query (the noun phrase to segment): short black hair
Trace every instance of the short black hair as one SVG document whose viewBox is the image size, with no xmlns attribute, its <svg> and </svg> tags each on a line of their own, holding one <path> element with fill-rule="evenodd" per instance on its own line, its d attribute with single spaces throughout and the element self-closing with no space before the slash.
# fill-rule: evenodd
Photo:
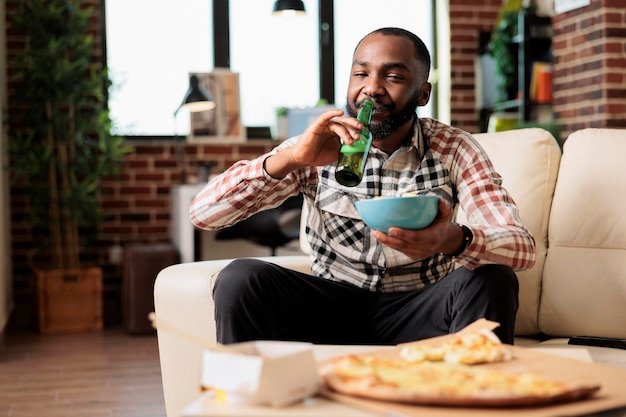
<svg viewBox="0 0 626 417">
<path fill-rule="evenodd" d="M 400 36 L 409 40 L 413 43 L 415 52 L 417 59 L 424 64 L 426 71 L 426 78 L 428 78 L 431 65 L 431 57 L 427 47 L 419 37 L 410 31 L 401 28 L 393 27 L 385 27 L 374 30 L 361 39 L 355 48 L 355 52 L 363 40 L 372 34 L 379 33 L 383 35 Z"/>
</svg>

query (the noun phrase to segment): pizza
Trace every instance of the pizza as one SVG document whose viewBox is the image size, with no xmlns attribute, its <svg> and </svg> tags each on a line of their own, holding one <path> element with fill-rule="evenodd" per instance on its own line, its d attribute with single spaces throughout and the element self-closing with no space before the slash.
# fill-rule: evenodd
<svg viewBox="0 0 626 417">
<path fill-rule="evenodd" d="M 401 358 L 387 358 L 363 355 L 348 355 L 331 360 L 321 371 L 322 381 L 327 388 L 338 393 L 378 400 L 424 405 L 451 406 L 473 406 L 490 407 L 535 406 L 575 400 L 588 397 L 600 389 L 599 385 L 591 384 L 585 385 L 562 382 L 531 373 L 508 371 L 481 366 L 474 366 L 442 362 L 412 361 Z"/>
<path fill-rule="evenodd" d="M 400 353 L 403 358 L 413 362 L 421 362 L 425 361 L 434 362 L 440 361 L 452 364 L 461 364 L 472 365 L 476 364 L 500 362 L 508 360 L 512 358 L 511 350 L 503 344 L 495 334 L 490 329 L 481 329 L 474 332 L 459 334 L 449 338 L 445 342 L 438 344 L 426 344 L 412 343 L 404 345 L 401 349 Z"/>
<path fill-rule="evenodd" d="M 379 400 L 428 405 L 465 406 L 533 406 L 575 400 L 590 396 L 601 388 L 596 384 L 576 384 L 559 381 L 532 373 L 520 371 L 518 366 L 512 371 L 480 365 L 506 362 L 513 358 L 511 348 L 502 343 L 491 330 L 485 328 L 474 331 L 456 334 L 445 338 L 441 343 L 419 342 L 407 343 L 399 347 L 399 357 L 390 358 L 364 355 L 348 355 L 334 359 L 322 369 L 322 380 L 326 387 L 339 393 Z"/>
</svg>

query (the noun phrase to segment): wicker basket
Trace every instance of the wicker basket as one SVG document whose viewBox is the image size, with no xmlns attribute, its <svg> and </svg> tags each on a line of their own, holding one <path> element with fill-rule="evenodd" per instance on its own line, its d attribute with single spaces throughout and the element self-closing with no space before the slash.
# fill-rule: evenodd
<svg viewBox="0 0 626 417">
<path fill-rule="evenodd" d="M 81 269 L 40 270 L 36 271 L 39 320 L 39 332 L 46 334 L 84 332 L 101 331 L 103 326 L 102 311 L 102 270 L 96 267 L 80 268 Z"/>
</svg>

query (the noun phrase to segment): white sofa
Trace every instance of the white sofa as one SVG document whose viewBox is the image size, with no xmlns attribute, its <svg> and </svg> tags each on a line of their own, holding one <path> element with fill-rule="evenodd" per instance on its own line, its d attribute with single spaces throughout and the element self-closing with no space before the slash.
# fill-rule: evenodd
<svg viewBox="0 0 626 417">
<path fill-rule="evenodd" d="M 537 240 L 538 253 L 536 265 L 530 270 L 517 273 L 520 283 L 520 305 L 516 326 L 516 344 L 526 345 L 540 343 L 546 347 L 566 345 L 569 337 L 579 335 L 626 338 L 626 164 L 626 130 L 586 129 L 574 133 L 565 141 L 563 153 L 554 138 L 543 129 L 527 129 L 476 135 L 503 177 L 505 185 L 519 205 L 521 217 Z M 215 341 L 215 329 L 211 292 L 214 276 L 230 259 L 179 264 L 164 269 L 157 277 L 154 293 L 157 317 L 195 337 Z M 158 329 L 158 340 L 164 393 L 168 417 L 178 416 L 181 409 L 199 394 L 198 382 L 202 347 L 190 339 L 165 329 Z M 594 361 L 626 366 L 626 350 L 594 347 L 588 349 Z M 275 257 L 270 260 L 294 269 L 309 271 L 308 255 Z M 304 251 L 308 250 L 306 242 L 300 241 Z M 459 219 L 463 222 L 464 213 L 458 213 Z"/>
</svg>

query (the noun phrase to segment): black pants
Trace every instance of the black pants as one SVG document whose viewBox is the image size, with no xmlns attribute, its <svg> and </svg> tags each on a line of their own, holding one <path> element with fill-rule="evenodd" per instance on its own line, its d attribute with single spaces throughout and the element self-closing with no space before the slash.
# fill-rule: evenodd
<svg viewBox="0 0 626 417">
<path fill-rule="evenodd" d="M 456 332 L 477 319 L 484 318 L 501 323 L 495 332 L 504 343 L 513 343 L 515 317 L 518 307 L 518 280 L 511 268 L 500 265 L 488 265 L 472 270 L 459 268 L 437 283 L 416 291 L 393 293 L 376 293 L 347 284 L 314 277 L 259 260 L 246 258 L 233 261 L 218 275 L 213 291 L 218 341 L 226 344 L 251 340 L 279 340 L 302 341 L 324 344 L 396 344 Z"/>
</svg>

